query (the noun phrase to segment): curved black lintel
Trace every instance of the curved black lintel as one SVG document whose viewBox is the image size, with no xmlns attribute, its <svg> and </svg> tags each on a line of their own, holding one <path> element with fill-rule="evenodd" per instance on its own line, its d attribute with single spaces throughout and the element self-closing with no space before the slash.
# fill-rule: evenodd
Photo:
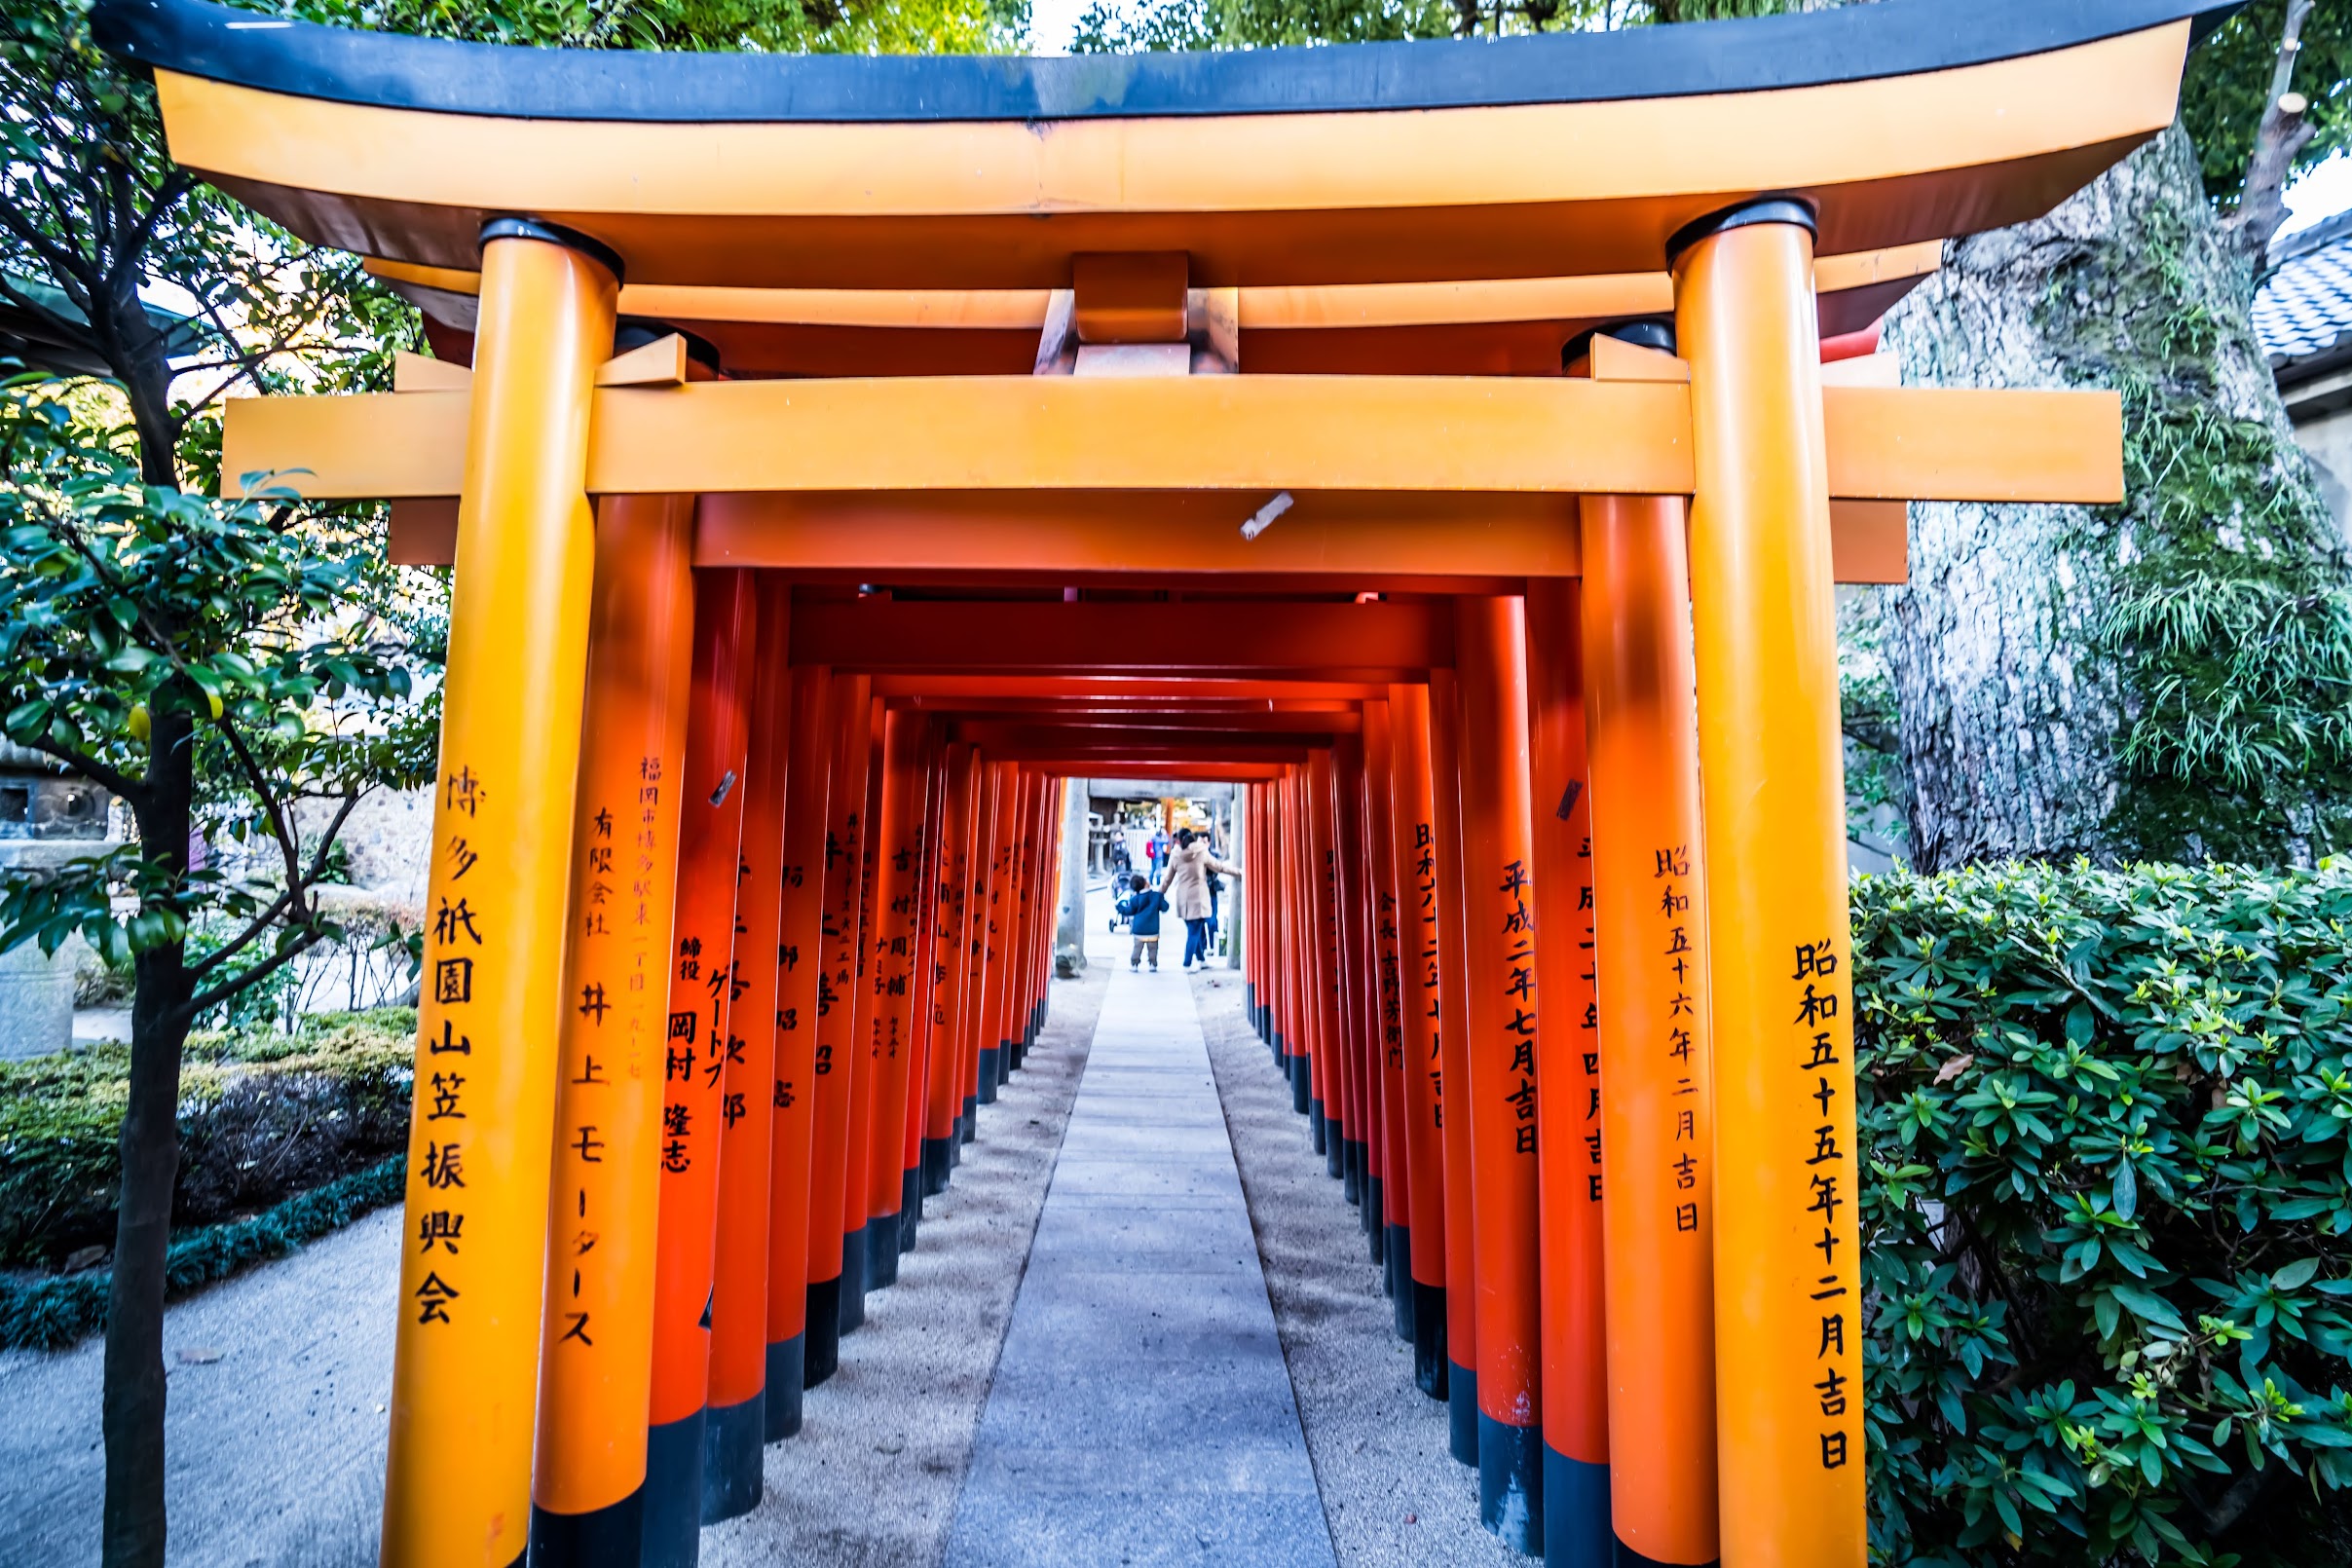
<svg viewBox="0 0 2352 1568">
<path fill-rule="evenodd" d="M 527 49 L 318 26 L 198 0 L 98 0 L 93 20 L 100 44 L 136 63 L 210 80 L 318 99 L 410 110 L 548 120 L 668 123 L 1002 121 L 1401 110 L 1699 96 L 1886 78 L 2029 56 L 2189 19 L 2203 31 L 2224 19 L 2242 0 L 1904 0 L 1759 19 L 1482 41 L 1364 44 L 1310 48 L 1057 57 L 799 56 Z"/>
</svg>

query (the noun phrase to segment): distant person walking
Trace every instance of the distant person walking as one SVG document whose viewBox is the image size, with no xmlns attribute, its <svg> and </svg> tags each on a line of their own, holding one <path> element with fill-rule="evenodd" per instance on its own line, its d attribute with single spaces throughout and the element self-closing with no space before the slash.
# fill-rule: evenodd
<svg viewBox="0 0 2352 1568">
<path fill-rule="evenodd" d="M 1183 967 L 1189 969 L 1196 960 L 1205 965 L 1209 951 L 1209 931 L 1214 905 L 1210 883 L 1213 875 L 1237 877 L 1242 876 L 1240 868 L 1214 858 L 1207 840 L 1199 838 L 1189 829 L 1178 830 L 1176 845 L 1167 857 L 1164 886 L 1167 903 L 1188 926 Z"/>
<path fill-rule="evenodd" d="M 1170 907 L 1168 898 L 1162 891 L 1150 885 L 1141 875 L 1131 876 L 1131 895 L 1117 902 L 1116 913 L 1130 920 L 1134 941 L 1131 952 L 1130 970 L 1138 970 L 1147 956 L 1152 972 L 1157 972 L 1161 914 Z"/>
<path fill-rule="evenodd" d="M 1163 885 L 1165 881 L 1165 864 L 1170 846 L 1165 833 L 1156 829 L 1146 842 L 1146 854 L 1149 864 L 1150 879 L 1154 885 Z"/>
</svg>

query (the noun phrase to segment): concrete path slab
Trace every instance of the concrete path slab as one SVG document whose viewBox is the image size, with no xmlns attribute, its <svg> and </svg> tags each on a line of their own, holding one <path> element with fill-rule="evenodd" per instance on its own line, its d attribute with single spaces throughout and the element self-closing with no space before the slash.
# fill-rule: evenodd
<svg viewBox="0 0 2352 1568">
<path fill-rule="evenodd" d="M 947 1549 L 948 1568 L 1027 1568 L 1085 1561 L 1140 1565 L 1239 1562 L 1322 1568 L 1335 1559 L 1205 1041 L 1182 976 L 1114 971 L 979 1430 Z"/>
</svg>

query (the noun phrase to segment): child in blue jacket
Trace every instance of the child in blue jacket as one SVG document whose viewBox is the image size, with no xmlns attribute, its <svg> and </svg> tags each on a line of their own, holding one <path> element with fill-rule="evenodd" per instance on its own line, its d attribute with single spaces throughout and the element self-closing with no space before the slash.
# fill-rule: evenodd
<svg viewBox="0 0 2352 1568">
<path fill-rule="evenodd" d="M 1131 876 L 1131 895 L 1117 902 L 1117 913 L 1130 920 L 1134 941 L 1130 964 L 1131 970 L 1138 970 L 1147 954 L 1152 972 L 1157 972 L 1161 914 L 1171 907 L 1165 894 L 1150 885 L 1142 875 Z"/>
</svg>

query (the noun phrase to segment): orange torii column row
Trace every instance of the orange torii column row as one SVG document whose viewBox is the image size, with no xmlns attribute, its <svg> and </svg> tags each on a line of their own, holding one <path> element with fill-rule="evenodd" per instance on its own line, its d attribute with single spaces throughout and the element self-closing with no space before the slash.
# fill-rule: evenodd
<svg viewBox="0 0 2352 1568">
<path fill-rule="evenodd" d="M 1416 1386 L 1434 1398 L 1446 1398 L 1446 1200 L 1441 1100 L 1439 935 L 1436 823 L 1430 769 L 1430 704 L 1428 689 L 1417 684 L 1391 687 L 1392 849 L 1400 961 L 1400 1006 L 1403 1055 L 1401 1078 L 1405 1156 L 1409 1172 L 1407 1263 L 1396 1285 L 1411 1295 Z"/>
<path fill-rule="evenodd" d="M 1478 1301 L 1473 1188 L 1470 1044 L 1473 1021 L 1469 1001 L 1469 905 L 1466 889 L 1460 754 L 1460 687 L 1452 670 L 1432 671 L 1430 689 L 1430 755 L 1436 832 L 1439 996 L 1438 1044 L 1441 1146 L 1444 1175 L 1447 1387 L 1450 1453 L 1461 1463 L 1475 1466 L 1480 1462 L 1477 1334 Z"/>
<path fill-rule="evenodd" d="M 837 1370 L 841 1310 L 844 1212 L 852 1092 L 858 1055 L 850 1046 L 857 957 L 856 935 L 861 910 L 859 871 L 864 830 L 868 758 L 866 716 L 870 702 L 871 677 L 836 676 L 830 712 L 834 733 L 822 873 L 823 891 L 811 1077 L 812 1112 L 804 1363 L 804 1387 L 817 1387 Z"/>
<path fill-rule="evenodd" d="M 1682 502 L 1676 498 L 1586 497 L 1583 504 L 1584 680 L 1593 829 L 1605 1168 L 1611 1514 L 1616 1540 L 1645 1563 L 1702 1566 L 1718 1559 L 1712 1252 L 1715 1164 L 1696 700 Z"/>
<path fill-rule="evenodd" d="M 723 1107 L 734 991 L 734 931 L 747 750 L 746 702 L 758 615 L 752 575 L 738 570 L 696 574 L 694 652 L 685 763 L 674 942 L 669 974 L 653 1325 L 653 1383 L 649 1417 L 644 1560 L 649 1568 L 693 1564 L 701 1520 L 701 1485 Z"/>
<path fill-rule="evenodd" d="M 1540 1422 L 1543 1408 L 1538 1224 L 1536 896 L 1529 797 L 1529 752 L 1524 615 L 1520 599 L 1465 597 L 1456 601 L 1461 728 L 1460 755 L 1468 952 L 1469 1115 L 1472 1149 L 1474 1257 L 1476 1272 L 1478 1439 L 1481 1521 L 1516 1550 L 1539 1553 L 1544 1542 Z"/>
<path fill-rule="evenodd" d="M 590 631 L 570 897 L 573 914 L 565 975 L 533 1489 L 531 1556 L 555 1568 L 637 1563 L 642 1544 L 668 973 L 692 631 L 691 498 L 610 497 L 598 507 L 596 589 Z M 420 1247 L 455 1255 L 464 1236 L 429 1222 L 420 1227 Z"/>
<path fill-rule="evenodd" d="M 1539 1161 L 1541 1187 L 1545 1557 L 1557 1568 L 1607 1568 L 1616 1554 L 1609 1527 L 1609 1446 L 1602 1239 L 1602 1088 L 1596 1017 L 1591 832 L 1580 667 L 1578 585 L 1574 579 L 1531 579 L 1526 598 L 1536 880 L 1544 891 L 1536 941 L 1544 1026 L 1538 1037 Z"/>
<path fill-rule="evenodd" d="M 710 1306 L 711 1339 L 702 1489 L 702 1519 L 707 1524 L 756 1509 L 762 1494 L 762 1448 L 765 1437 L 771 1174 L 779 969 L 776 959 L 782 913 L 785 815 L 792 756 L 794 683 L 789 670 L 790 585 L 772 573 L 760 579 L 757 609 L 759 657 L 750 667 L 748 760 L 736 791 L 744 798 L 734 919 L 735 951 L 728 969 L 730 996 L 721 1099 L 717 1241 Z"/>
<path fill-rule="evenodd" d="M 793 732 L 780 882 L 782 898 L 777 947 L 775 1075 L 771 1095 L 772 1114 L 768 1258 L 765 1438 L 772 1442 L 800 1432 L 806 1376 L 810 1219 L 812 1210 L 816 1049 L 823 955 L 825 844 L 834 763 L 834 680 L 826 667 L 810 666 L 793 670 Z"/>
<path fill-rule="evenodd" d="M 381 1549 L 387 1568 L 505 1567 L 525 1557 L 530 1527 L 536 1355 L 541 1323 L 567 915 L 595 539 L 584 487 L 593 376 L 612 349 L 619 262 L 595 242 L 538 223 L 503 218 L 484 227 L 479 318 L 458 522 L 459 554 L 446 678 L 407 1176 L 402 1257 Z"/>
<path fill-rule="evenodd" d="M 1695 490 L 1690 526 L 1695 652 L 1716 1096 L 1715 1281 L 1721 1522 L 1725 1563 L 1858 1568 L 1867 1558 L 1850 948 L 1828 492 L 1811 208 L 1783 199 L 1754 203 L 1692 226 L 1670 247 L 1680 351 L 1691 364 Z"/>
</svg>

